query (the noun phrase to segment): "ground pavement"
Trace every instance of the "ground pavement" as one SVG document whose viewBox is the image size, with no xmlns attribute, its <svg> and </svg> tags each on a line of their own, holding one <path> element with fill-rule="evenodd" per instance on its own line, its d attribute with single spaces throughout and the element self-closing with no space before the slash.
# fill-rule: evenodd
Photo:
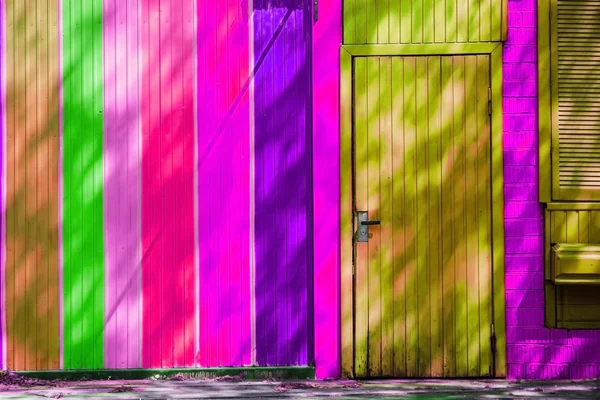
<svg viewBox="0 0 600 400">
<path fill-rule="evenodd" d="M 314 399 L 323 398 L 348 399 L 370 398 L 397 399 L 411 398 L 422 399 L 600 399 L 600 381 L 580 381 L 509 382 L 501 380 L 394 380 L 353 382 L 355 381 L 248 381 L 233 377 L 199 380 L 192 380 L 176 376 L 167 380 L 155 379 L 136 381 L 121 381 L 45 382 L 29 379 L 0 383 L 0 399 L 31 399 L 56 398 L 99 399 L 103 398 L 126 399 L 174 399 L 245 398 L 257 399 L 298 398 Z"/>
</svg>

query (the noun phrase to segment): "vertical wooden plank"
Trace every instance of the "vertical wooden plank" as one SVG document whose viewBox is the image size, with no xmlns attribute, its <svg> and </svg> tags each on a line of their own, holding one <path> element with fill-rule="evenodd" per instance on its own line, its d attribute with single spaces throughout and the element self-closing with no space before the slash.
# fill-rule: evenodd
<svg viewBox="0 0 600 400">
<path fill-rule="evenodd" d="M 392 103 L 391 107 L 393 111 L 392 128 L 392 150 L 393 154 L 392 161 L 392 213 L 393 221 L 392 225 L 393 233 L 392 253 L 393 259 L 393 319 L 394 347 L 393 352 L 394 370 L 394 376 L 406 376 L 407 369 L 406 356 L 406 285 L 406 271 L 405 267 L 406 249 L 404 215 L 404 197 L 405 193 L 404 182 L 404 160 L 405 156 L 404 143 L 404 112 L 405 107 L 404 100 L 404 60 L 400 57 L 392 57 L 392 74 L 390 82 L 392 93 Z"/>
<path fill-rule="evenodd" d="M 389 1 L 383 0 L 384 1 L 376 1 L 375 7 L 376 11 L 376 16 L 375 20 L 377 24 L 377 37 L 376 44 L 386 44 L 391 43 L 390 38 L 390 34 L 393 27 L 390 25 L 391 17 L 390 13 L 391 11 L 391 5 Z"/>
<path fill-rule="evenodd" d="M 37 49 L 41 32 L 38 32 L 37 9 L 37 0 L 33 0 L 28 3 L 28 9 L 26 17 L 26 37 L 25 48 L 26 60 L 24 65 L 25 71 L 25 79 L 32 82 L 25 95 L 25 102 L 31 109 L 27 112 L 26 120 L 21 122 L 27 126 L 25 139 L 27 144 L 36 143 L 39 132 L 37 121 L 37 91 L 38 87 L 37 76 L 37 69 L 43 65 L 37 63 Z M 28 195 L 24 205 L 25 211 L 22 222 L 28 232 L 25 238 L 27 256 L 24 261 L 25 272 L 27 279 L 32 279 L 32 290 L 40 291 L 37 273 L 39 245 L 36 226 L 36 220 L 28 217 L 36 214 L 36 189 L 33 189 Z M 32 346 L 27 353 L 25 360 L 25 367 L 30 370 L 37 369 L 37 338 L 39 334 L 36 319 L 26 319 L 25 328 L 32 340 Z M 25 167 L 25 180 L 37 188 L 36 170 L 38 161 L 38 155 L 36 149 L 27 148 L 25 151 L 30 161 Z M 38 303 L 33 296 L 28 303 L 27 311 L 33 315 L 37 315 Z"/>
<path fill-rule="evenodd" d="M 456 3 L 461 0 L 447 0 L 445 3 L 445 19 L 446 23 L 445 25 L 446 29 L 445 34 L 445 38 L 446 42 L 450 43 L 457 42 L 459 20 L 457 17 L 457 5 Z"/>
<path fill-rule="evenodd" d="M 591 211 L 590 214 L 590 222 L 589 224 L 590 228 L 589 239 L 591 243 L 596 243 L 600 242 L 600 211 Z"/>
<path fill-rule="evenodd" d="M 340 173 L 341 177 L 340 190 L 340 238 L 341 252 L 340 267 L 341 339 L 341 376 L 350 377 L 354 376 L 355 357 L 354 330 L 355 315 L 354 302 L 355 291 L 354 276 L 355 245 L 354 240 L 354 195 L 353 191 L 354 173 L 354 143 L 353 126 L 355 119 L 353 108 L 354 101 L 353 58 L 342 46 L 340 52 L 340 139 L 339 143 L 340 151 Z M 329 358 L 318 351 L 326 340 L 321 336 L 329 333 L 324 330 L 321 324 L 325 322 L 315 317 L 316 328 L 315 343 L 317 347 L 315 360 Z M 315 289 L 315 308 L 320 304 L 316 301 L 323 293 Z M 316 211 L 323 211 L 321 202 L 315 202 Z M 316 284 L 319 283 L 321 275 L 315 274 Z M 315 248 L 315 257 L 323 248 Z M 322 311 L 315 310 L 316 314 L 322 315 Z M 332 250 L 335 255 L 338 250 Z"/>
<path fill-rule="evenodd" d="M 412 0 L 400 0 L 401 4 L 400 15 L 400 43 L 413 43 L 412 32 L 412 13 L 411 4 Z"/>
<path fill-rule="evenodd" d="M 466 146 L 466 139 L 465 135 L 466 127 L 465 103 L 467 94 L 465 88 L 465 56 L 454 56 L 453 85 L 454 117 L 454 134 L 452 138 L 452 149 L 456 163 L 453 173 L 454 223 L 455 268 L 456 280 L 455 284 L 456 296 L 455 304 L 456 310 L 456 338 L 457 376 L 466 376 L 468 372 L 467 359 L 468 350 L 467 329 L 467 273 L 466 266 L 467 262 L 466 253 L 467 244 L 466 239 L 467 232 L 465 228 L 466 222 L 466 187 L 464 150 Z"/>
<path fill-rule="evenodd" d="M 368 198 L 367 209 L 370 219 L 380 220 L 380 204 L 381 195 L 380 158 L 381 135 L 380 124 L 380 57 L 368 57 L 367 62 L 367 104 L 368 108 L 367 131 L 367 158 L 366 165 L 368 172 L 368 181 L 367 192 Z M 368 287 L 369 299 L 368 340 L 368 368 L 371 376 L 381 376 L 381 352 L 382 338 L 381 315 L 381 232 L 380 227 L 370 228 L 370 236 L 368 246 Z"/>
<path fill-rule="evenodd" d="M 365 12 L 364 19 L 365 17 L 366 41 L 367 44 L 376 44 L 380 42 L 379 33 L 380 23 L 382 15 L 380 15 L 381 10 L 379 4 L 382 1 L 374 0 L 364 0 L 365 4 Z"/>
<path fill-rule="evenodd" d="M 468 1 L 460 0 L 455 0 L 456 9 L 457 27 L 457 42 L 463 43 L 469 41 L 469 18 Z"/>
<path fill-rule="evenodd" d="M 439 1 L 434 1 L 433 7 L 434 19 L 434 43 L 444 43 L 446 39 L 446 22 L 447 24 L 446 15 L 446 3 Z"/>
<path fill-rule="evenodd" d="M 492 40 L 500 41 L 503 40 L 502 21 L 503 14 L 503 10 L 504 6 L 503 5 L 504 1 L 495 1 L 491 0 L 491 5 L 490 3 L 491 11 L 490 13 L 492 18 L 490 27 Z"/>
<path fill-rule="evenodd" d="M 36 86 L 37 92 L 35 101 L 36 113 L 36 131 L 44 126 L 47 114 L 44 108 L 45 102 L 48 97 L 48 91 L 46 79 L 47 71 L 43 70 L 36 61 L 37 67 L 34 78 L 37 82 Z M 43 0 L 36 1 L 35 22 L 39 31 L 35 57 L 37 61 L 47 52 L 48 42 L 48 18 L 43 15 L 47 12 L 47 2 Z M 38 154 L 34 172 L 36 185 L 38 193 L 48 193 L 47 185 L 48 181 L 44 175 L 48 167 L 44 161 Z M 47 344 L 48 338 L 43 321 L 38 319 L 36 329 L 37 334 L 36 349 L 40 349 L 47 348 Z M 48 315 L 48 299 L 45 290 L 41 290 L 39 294 L 39 301 L 37 305 L 39 315 Z M 42 216 L 35 225 L 35 233 L 29 237 L 39 243 L 44 240 L 41 235 L 41 228 L 48 225 L 45 216 Z M 49 277 L 48 272 L 48 264 L 44 262 L 37 262 L 36 272 L 40 282 L 48 282 Z M 44 362 L 46 355 L 37 350 L 34 365 L 39 369 Z M 35 209 L 38 210 L 44 206 L 43 196 L 38 195 L 34 204 Z M 41 254 L 42 250 L 38 244 L 37 254 Z"/>
<path fill-rule="evenodd" d="M 454 240 L 453 193 L 452 172 L 455 167 L 454 155 L 452 149 L 452 139 L 454 128 L 453 120 L 454 116 L 453 89 L 453 73 L 454 63 L 452 57 L 441 57 L 441 74 L 442 104 L 447 105 L 442 110 L 442 131 L 441 135 L 442 165 L 446 166 L 442 170 L 442 267 L 443 271 L 442 290 L 443 295 L 442 304 L 444 319 L 444 349 L 443 368 L 444 376 L 456 376 L 455 354 L 456 350 L 455 339 L 456 335 L 455 328 L 455 289 L 454 285 L 455 277 Z"/>
<path fill-rule="evenodd" d="M 6 125 L 6 155 L 7 159 L 6 184 L 6 235 L 5 292 L 7 308 L 6 313 L 7 353 L 7 369 L 57 369 L 59 364 L 58 343 L 58 256 L 56 243 L 58 228 L 58 172 L 52 161 L 57 161 L 58 149 L 58 46 L 57 11 L 55 1 L 40 0 L 27 2 L 9 1 L 5 2 L 6 18 Z"/>
<path fill-rule="evenodd" d="M 417 376 L 429 376 L 431 363 L 431 347 L 430 294 L 429 267 L 430 249 L 428 241 L 429 231 L 429 193 L 428 158 L 429 154 L 428 131 L 429 114 L 428 103 L 428 71 L 427 58 L 419 56 L 416 60 L 416 79 L 414 89 L 415 93 L 414 98 L 416 109 L 415 119 L 416 125 L 414 151 L 416 155 L 416 188 L 415 199 L 416 203 L 415 228 L 417 234 L 415 243 L 416 253 L 416 306 L 418 311 L 416 315 L 418 340 L 417 369 Z"/>
<path fill-rule="evenodd" d="M 489 78 L 489 56 L 477 56 L 477 80 L 476 84 L 477 118 L 477 132 L 476 177 L 477 187 L 476 208 L 477 212 L 478 266 L 477 276 L 479 285 L 478 289 L 479 297 L 479 326 L 480 348 L 480 376 L 489 373 L 492 364 L 491 353 L 489 346 L 490 326 L 492 322 L 492 307 L 491 296 L 493 292 L 491 275 L 492 271 L 490 242 L 491 236 L 491 217 L 489 208 L 491 203 L 490 189 L 491 185 L 489 181 L 491 167 L 490 156 L 490 143 L 489 138 L 491 133 L 487 102 L 488 98 Z"/>
<path fill-rule="evenodd" d="M 429 298 L 431 309 L 430 323 L 431 339 L 431 376 L 440 378 L 443 374 L 443 342 L 444 320 L 442 304 L 443 295 L 442 291 L 443 271 L 441 267 L 442 229 L 441 223 L 442 219 L 441 207 L 442 195 L 442 184 L 441 180 L 442 172 L 441 145 L 442 123 L 442 106 L 441 57 L 429 57 L 428 68 L 428 130 L 428 138 L 429 148 L 427 164 L 429 176 L 429 205 L 428 210 L 429 216 L 429 239 L 430 257 L 429 261 L 430 293 Z"/>
<path fill-rule="evenodd" d="M 481 24 L 480 19 L 480 15 L 482 4 L 481 0 L 469 0 L 468 5 L 468 42 L 477 42 L 480 40 L 480 36 L 479 36 Z"/>
<path fill-rule="evenodd" d="M 417 73 L 416 57 L 406 57 L 404 63 L 404 137 L 405 141 L 404 145 L 405 151 L 404 161 L 405 181 L 405 191 L 404 204 L 405 214 L 406 274 L 406 321 L 407 343 L 407 376 L 418 376 L 419 335 L 418 326 L 418 319 L 419 313 L 417 295 L 417 271 L 418 265 L 417 242 L 417 227 L 418 221 L 416 216 L 417 208 L 417 158 L 415 152 L 417 138 L 416 135 L 418 111 L 415 97 L 416 93 Z"/>
<path fill-rule="evenodd" d="M 583 210 L 578 212 L 578 243 L 590 243 L 589 238 L 589 219 L 590 211 L 585 211 Z"/>
<path fill-rule="evenodd" d="M 105 231 L 107 232 L 105 248 L 106 254 L 106 284 L 105 293 L 106 299 L 105 320 L 106 324 L 105 331 L 104 362 L 108 368 L 117 368 L 118 364 L 116 360 L 123 352 L 121 347 L 117 353 L 118 341 L 114 341 L 117 336 L 116 326 L 119 315 L 117 298 L 118 288 L 117 270 L 113 270 L 112 266 L 116 264 L 117 244 L 112 240 L 117 240 L 120 230 L 113 227 L 113 221 L 117 220 L 120 213 L 117 208 L 120 203 L 119 198 L 120 194 L 119 190 L 113 191 L 112 180 L 106 178 L 114 174 L 116 161 L 114 153 L 116 148 L 120 147 L 118 140 L 119 135 L 113 135 L 117 130 L 119 115 L 116 105 L 117 96 L 116 85 L 116 63 L 117 35 L 119 23 L 117 16 L 117 9 L 114 0 L 108 0 L 103 3 L 103 40 L 106 47 L 103 60 L 104 82 L 104 114 L 106 118 L 104 125 L 104 163 L 106 171 L 104 186 L 105 193 L 104 212 Z"/>
<path fill-rule="evenodd" d="M 381 180 L 380 184 L 381 251 L 381 322 L 382 330 L 381 357 L 382 361 L 381 372 L 383 376 L 393 376 L 394 370 L 393 366 L 394 362 L 393 326 L 394 318 L 393 298 L 394 290 L 393 259 L 394 255 L 393 250 L 395 236 L 393 220 L 393 155 L 392 118 L 393 111 L 392 106 L 392 91 L 393 87 L 392 62 L 392 57 L 380 57 L 380 77 L 379 81 L 380 103 L 380 144 Z"/>
<path fill-rule="evenodd" d="M 274 311 L 277 336 L 277 344 L 274 348 L 275 364 L 288 365 L 288 339 L 286 307 L 289 300 L 287 290 L 287 261 L 286 257 L 289 250 L 289 234 L 285 209 L 285 202 L 280 191 L 274 191 L 271 195 L 275 203 L 272 232 L 278 232 L 282 240 L 279 251 L 271 252 L 278 255 L 274 261 L 279 265 L 270 272 L 275 280 L 278 301 Z M 281 68 L 285 56 L 284 47 L 284 41 L 289 39 L 289 25 L 292 20 L 288 20 L 280 34 L 275 40 L 272 53 L 273 59 L 273 67 L 271 78 L 273 82 L 273 97 L 270 105 L 274 108 L 276 104 L 283 109 L 282 105 L 278 100 L 279 95 L 285 92 L 284 68 Z M 284 166 L 281 156 L 283 148 L 280 141 L 270 138 L 272 153 L 271 157 L 272 165 L 270 173 L 273 177 L 273 184 L 277 179 L 277 166 Z M 270 132 L 279 131 L 284 141 L 291 133 L 290 125 L 278 126 L 272 118 Z M 273 27 L 279 26 L 284 17 L 287 10 L 278 7 L 272 9 Z"/>
<path fill-rule="evenodd" d="M 354 58 L 354 68 L 355 118 L 354 122 L 355 142 L 355 169 L 356 173 L 355 180 L 355 210 L 364 211 L 368 209 L 368 201 L 369 187 L 367 163 L 368 159 L 368 102 L 367 93 L 368 89 L 367 70 L 367 58 Z M 355 300 L 355 351 L 355 377 L 367 377 L 369 372 L 368 358 L 369 320 L 369 262 L 368 257 L 369 243 L 356 243 L 355 274 L 356 289 Z"/>
<path fill-rule="evenodd" d="M 354 44 L 364 44 L 368 43 L 368 39 L 370 33 L 368 29 L 369 25 L 369 19 L 371 16 L 367 14 L 373 13 L 371 8 L 370 13 L 368 9 L 371 5 L 371 0 L 355 0 L 355 10 L 354 17 L 355 21 L 355 25 Z"/>
<path fill-rule="evenodd" d="M 60 227 L 58 210 L 60 199 L 58 199 L 59 189 L 59 138 L 60 132 L 58 115 L 61 107 L 59 96 L 60 80 L 59 37 L 63 32 L 59 30 L 59 9 L 57 1 L 46 1 L 46 15 L 48 19 L 47 62 L 47 77 L 48 97 L 44 108 L 49 113 L 46 121 L 48 136 L 48 147 L 45 153 L 47 169 L 48 191 L 45 195 L 45 201 L 44 208 L 49 210 L 48 214 L 48 224 L 40 229 L 46 239 L 48 254 L 54 249 L 54 255 L 47 257 L 49 278 L 47 283 L 48 303 L 48 315 L 41 317 L 47 319 L 48 344 L 47 359 L 46 363 L 41 363 L 40 368 L 55 369 L 60 368 L 60 336 L 62 332 L 59 327 L 60 321 L 59 308 L 61 292 L 59 294 L 59 231 Z"/>
<path fill-rule="evenodd" d="M 492 0 L 479 0 L 479 27 L 478 25 L 479 32 L 479 36 L 481 41 L 486 41 L 497 40 L 492 38 L 492 15 L 491 10 L 492 4 L 496 1 Z M 502 0 L 506 2 L 509 0 Z"/>
<path fill-rule="evenodd" d="M 433 43 L 435 40 L 436 29 L 435 6 L 435 0 L 422 0 L 422 4 L 423 10 L 422 9 L 423 17 L 423 43 Z"/>
<path fill-rule="evenodd" d="M 552 211 L 552 227 L 551 238 L 554 243 L 566 243 L 568 239 L 567 238 L 567 212 L 563 211 Z"/>
<path fill-rule="evenodd" d="M 355 6 L 356 8 L 355 0 L 347 0 L 342 3 L 342 9 L 343 39 L 343 44 L 351 44 L 355 43 L 355 31 L 356 13 Z"/>
<path fill-rule="evenodd" d="M 566 214 L 565 226 L 566 232 L 566 237 L 567 243 L 577 243 L 579 235 L 579 211 L 567 211 Z"/>
<path fill-rule="evenodd" d="M 143 30 L 141 35 L 143 60 L 142 65 L 142 175 L 142 276 L 143 298 L 143 315 L 142 366 L 150 366 L 157 367 L 161 366 L 161 342 L 162 330 L 160 319 L 161 306 L 159 297 L 162 280 L 160 276 L 154 276 L 154 271 L 160 260 L 159 256 L 163 246 L 158 218 L 162 211 L 159 202 L 161 194 L 155 188 L 160 187 L 161 171 L 158 163 L 159 141 L 155 140 L 159 128 L 154 121 L 160 120 L 159 113 L 160 97 L 153 96 L 160 96 L 159 77 L 156 72 L 159 66 L 158 51 L 152 44 L 160 41 L 157 36 L 159 23 L 157 6 L 150 3 L 142 3 L 142 12 Z"/>
<path fill-rule="evenodd" d="M 426 28 L 424 25 L 424 12 L 427 12 L 423 8 L 423 0 L 411 0 L 411 37 L 411 43 L 423 43 L 424 39 L 424 31 Z"/>
<path fill-rule="evenodd" d="M 389 13 L 389 22 L 388 20 L 389 28 L 389 44 L 395 44 L 400 43 L 400 38 L 401 22 L 403 18 L 401 11 L 401 6 L 402 0 L 396 1 L 389 1 L 388 7 Z"/>
<path fill-rule="evenodd" d="M 480 366 L 481 338 L 479 334 L 479 282 L 478 275 L 481 268 L 479 264 L 478 232 L 479 226 L 477 204 L 477 197 L 479 193 L 479 182 L 476 178 L 477 164 L 477 145 L 479 141 L 477 121 L 477 101 L 479 93 L 477 86 L 477 56 L 465 56 L 465 140 L 465 147 L 462 154 L 465 159 L 465 190 L 466 206 L 465 210 L 466 250 L 466 308 L 467 368 L 468 376 L 480 376 Z"/>
</svg>

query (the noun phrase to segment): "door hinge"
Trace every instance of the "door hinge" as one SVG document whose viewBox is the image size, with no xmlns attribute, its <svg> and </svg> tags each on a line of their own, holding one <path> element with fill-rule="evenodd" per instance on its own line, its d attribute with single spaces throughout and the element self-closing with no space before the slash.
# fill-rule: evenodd
<svg viewBox="0 0 600 400">
<path fill-rule="evenodd" d="M 492 322 L 491 327 L 491 334 L 490 338 L 491 344 L 491 349 L 492 355 L 495 355 L 496 351 L 496 337 L 494 324 Z"/>
<path fill-rule="evenodd" d="M 496 363 L 496 343 L 497 341 L 495 331 L 495 327 L 493 323 L 492 323 L 490 327 L 491 331 L 490 339 L 491 353 L 491 364 L 489 370 L 490 376 L 494 377 L 496 374 L 495 361 Z"/>
<path fill-rule="evenodd" d="M 492 90 L 490 86 L 488 89 L 488 115 L 492 116 Z"/>
<path fill-rule="evenodd" d="M 319 4 L 318 0 L 314 0 L 313 7 L 313 17 L 315 22 L 318 21 L 319 14 Z"/>
</svg>

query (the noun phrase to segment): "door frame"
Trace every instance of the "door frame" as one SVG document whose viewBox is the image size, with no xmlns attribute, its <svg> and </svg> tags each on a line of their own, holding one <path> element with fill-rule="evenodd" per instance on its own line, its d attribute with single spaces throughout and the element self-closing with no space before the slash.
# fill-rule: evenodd
<svg viewBox="0 0 600 400">
<path fill-rule="evenodd" d="M 362 45 L 341 45 L 340 50 L 340 214 L 340 227 L 341 309 L 341 360 L 342 376 L 353 377 L 354 367 L 353 250 L 354 221 L 353 208 L 353 70 L 352 66 L 354 57 L 363 56 L 417 56 L 490 55 L 492 113 L 491 118 L 491 145 L 492 249 L 492 274 L 493 320 L 496 339 L 495 366 L 494 364 L 495 377 L 505 377 L 507 372 L 506 359 L 505 287 L 504 222 L 503 136 L 502 83 L 502 43 L 492 43 L 460 44 L 436 44 Z"/>
</svg>

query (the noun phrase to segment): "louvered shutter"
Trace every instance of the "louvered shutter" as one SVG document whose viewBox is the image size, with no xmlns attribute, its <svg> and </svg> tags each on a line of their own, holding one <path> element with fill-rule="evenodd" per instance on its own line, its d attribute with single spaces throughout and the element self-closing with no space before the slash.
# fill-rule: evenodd
<svg viewBox="0 0 600 400">
<path fill-rule="evenodd" d="M 552 84 L 553 109 L 552 138 L 552 200 L 600 200 L 600 0 L 553 0 L 554 4 L 551 8 Z"/>
</svg>

